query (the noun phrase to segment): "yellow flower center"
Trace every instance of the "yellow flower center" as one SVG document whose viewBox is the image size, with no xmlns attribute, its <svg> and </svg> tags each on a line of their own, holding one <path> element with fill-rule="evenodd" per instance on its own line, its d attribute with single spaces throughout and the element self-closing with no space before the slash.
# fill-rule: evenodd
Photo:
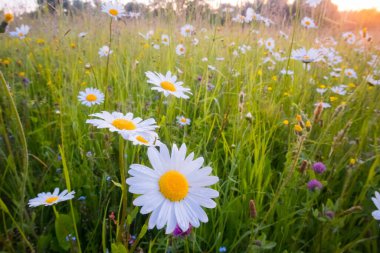
<svg viewBox="0 0 380 253">
<path fill-rule="evenodd" d="M 109 12 L 109 14 L 113 16 L 117 16 L 119 12 L 117 11 L 119 10 L 114 9 L 110 9 Z"/>
<path fill-rule="evenodd" d="M 174 92 L 176 91 L 176 89 L 173 83 L 166 81 L 164 81 L 160 83 L 160 85 L 163 89 Z"/>
<path fill-rule="evenodd" d="M 112 125 L 118 129 L 121 130 L 132 130 L 136 129 L 136 125 L 131 121 L 130 120 L 122 119 L 118 118 L 120 119 L 117 119 L 113 120 Z"/>
<path fill-rule="evenodd" d="M 6 13 L 4 17 L 5 21 L 8 23 L 12 21 L 13 21 L 14 17 L 13 14 L 9 13 Z"/>
<path fill-rule="evenodd" d="M 181 118 L 180 121 L 184 123 L 186 123 L 186 118 Z"/>
<path fill-rule="evenodd" d="M 57 196 L 52 196 L 54 197 L 50 197 L 45 200 L 46 203 L 51 204 L 57 201 L 59 197 Z"/>
<path fill-rule="evenodd" d="M 90 94 L 86 96 L 86 100 L 90 102 L 96 101 L 97 100 L 97 96 L 93 94 Z"/>
<path fill-rule="evenodd" d="M 304 60 L 309 60 L 311 58 L 307 55 L 306 55 L 304 56 L 303 57 Z"/>
<path fill-rule="evenodd" d="M 139 135 L 139 136 L 136 137 L 136 140 L 142 143 L 147 144 L 150 142 L 144 138 L 143 137 Z"/>
<path fill-rule="evenodd" d="M 160 191 L 163 195 L 166 198 L 174 202 L 183 200 L 187 195 L 189 190 L 189 185 L 187 180 L 184 175 L 179 172 L 174 170 L 170 170 L 163 174 L 159 180 L 159 185 Z"/>
<path fill-rule="evenodd" d="M 184 48 L 182 47 L 180 47 L 179 50 L 180 52 L 184 52 Z"/>
<path fill-rule="evenodd" d="M 184 31 L 186 31 L 186 33 L 190 33 L 190 29 L 188 28 Z"/>
<path fill-rule="evenodd" d="M 23 37 L 25 35 L 21 32 L 20 31 L 18 35 L 20 36 L 18 37 Z"/>
<path fill-rule="evenodd" d="M 311 22 L 310 21 L 306 21 L 305 23 L 307 26 L 311 25 Z"/>
<path fill-rule="evenodd" d="M 350 76 L 352 75 L 352 72 L 347 72 L 347 75 Z"/>
</svg>

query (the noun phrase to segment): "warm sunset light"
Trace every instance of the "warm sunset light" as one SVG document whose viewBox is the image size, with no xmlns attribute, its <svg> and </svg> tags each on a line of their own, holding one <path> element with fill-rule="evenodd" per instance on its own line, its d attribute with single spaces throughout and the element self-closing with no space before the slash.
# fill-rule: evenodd
<svg viewBox="0 0 380 253">
<path fill-rule="evenodd" d="M 380 11 L 380 0 L 330 0 L 338 6 L 339 11 L 361 10 L 366 9 L 376 9 Z M 21 12 L 21 9 L 25 9 L 27 13 L 28 12 L 36 8 L 37 4 L 37 0 L 11 0 L 13 1 L 5 0 L 0 0 L 0 10 L 7 9 L 15 9 L 14 12 Z M 216 7 L 221 4 L 243 5 L 248 2 L 253 3 L 256 1 L 254 0 L 205 0 L 205 2 L 209 3 L 211 6 Z M 136 2 L 140 3 L 149 4 L 153 2 L 153 0 L 116 0 L 123 4 L 130 2 Z M 83 2 L 88 2 L 93 3 L 97 1 L 92 0 L 80 0 Z M 296 0 L 289 0 L 288 3 L 292 3 Z M 108 1 L 102 0 L 100 2 L 106 2 Z M 73 2 L 73 0 L 68 0 L 69 2 Z"/>
</svg>

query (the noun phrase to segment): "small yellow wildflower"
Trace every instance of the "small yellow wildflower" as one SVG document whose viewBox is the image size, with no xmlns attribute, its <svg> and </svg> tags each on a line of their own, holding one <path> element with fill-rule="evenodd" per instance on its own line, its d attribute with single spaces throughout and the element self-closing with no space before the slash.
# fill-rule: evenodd
<svg viewBox="0 0 380 253">
<path fill-rule="evenodd" d="M 337 100 L 338 100 L 338 98 L 334 96 L 331 96 L 330 99 L 331 102 L 333 102 Z"/>
<path fill-rule="evenodd" d="M 71 44 L 70 42 L 70 46 L 73 50 L 74 49 L 76 48 L 76 44 L 72 42 Z"/>
<path fill-rule="evenodd" d="M 356 88 L 356 85 L 353 83 L 349 83 L 348 86 L 350 88 Z"/>
<path fill-rule="evenodd" d="M 300 125 L 296 124 L 295 126 L 294 124 L 294 129 L 296 133 L 299 133 L 303 131 L 303 129 Z"/>
<path fill-rule="evenodd" d="M 39 45 L 44 45 L 45 43 L 44 39 L 39 38 L 39 39 L 36 40 L 36 43 Z"/>
<path fill-rule="evenodd" d="M 327 87 L 323 84 L 321 84 L 320 83 L 319 88 L 323 89 Z"/>
<path fill-rule="evenodd" d="M 297 116 L 296 114 L 296 120 L 299 122 L 303 121 L 302 120 L 302 116 L 298 114 Z"/>
<path fill-rule="evenodd" d="M 272 91 L 273 89 L 270 85 L 267 89 L 268 91 Z"/>
<path fill-rule="evenodd" d="M 14 19 L 14 15 L 11 13 L 5 13 L 4 18 L 5 22 L 8 23 L 12 22 Z"/>
<path fill-rule="evenodd" d="M 289 125 L 289 121 L 288 120 L 284 120 L 283 123 L 285 125 Z"/>
<path fill-rule="evenodd" d="M 351 165 L 355 165 L 356 163 L 356 159 L 352 158 L 349 159 L 349 164 Z"/>
<path fill-rule="evenodd" d="M 259 69 L 257 73 L 259 76 L 262 76 L 263 72 L 262 74 L 262 69 Z"/>
<path fill-rule="evenodd" d="M 25 72 L 19 72 L 18 75 L 20 78 L 24 78 L 25 76 Z"/>
</svg>

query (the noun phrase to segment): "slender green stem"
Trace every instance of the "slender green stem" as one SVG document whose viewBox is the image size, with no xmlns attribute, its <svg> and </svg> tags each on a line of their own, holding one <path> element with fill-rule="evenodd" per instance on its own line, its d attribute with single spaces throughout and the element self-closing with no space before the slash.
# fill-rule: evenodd
<svg viewBox="0 0 380 253">
<path fill-rule="evenodd" d="M 123 238 L 124 230 L 124 225 L 126 217 L 127 211 L 127 194 L 126 187 L 125 166 L 125 159 L 124 155 L 125 151 L 125 144 L 124 140 L 122 136 L 119 136 L 119 162 L 120 178 L 122 189 L 122 194 L 121 217 L 119 220 L 117 236 L 117 241 L 122 242 Z"/>
<path fill-rule="evenodd" d="M 55 206 L 53 205 L 52 207 L 56 218 L 60 217 L 59 216 L 59 214 Z"/>
<path fill-rule="evenodd" d="M 23 168 L 22 182 L 20 194 L 20 207 L 22 207 L 26 204 L 24 203 L 25 195 L 25 190 L 29 172 L 28 169 L 29 165 L 28 154 L 28 150 L 26 138 L 24 131 L 23 126 L 18 113 L 16 105 L 8 88 L 4 77 L 2 72 L 0 70 L 0 82 L 3 87 L 4 92 L 6 97 L 8 98 L 9 102 L 10 109 L 16 121 L 16 123 L 18 130 L 19 135 L 22 148 L 22 170 Z M 19 208 L 20 212 L 20 216 L 19 218 L 21 223 L 23 223 L 23 214 L 22 212 L 23 208 Z"/>
</svg>

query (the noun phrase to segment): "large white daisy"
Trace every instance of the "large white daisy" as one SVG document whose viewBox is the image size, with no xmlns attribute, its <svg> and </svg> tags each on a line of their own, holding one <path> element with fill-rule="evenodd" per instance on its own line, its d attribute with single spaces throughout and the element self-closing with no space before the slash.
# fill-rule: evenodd
<svg viewBox="0 0 380 253">
<path fill-rule="evenodd" d="M 106 13 L 110 16 L 116 18 L 114 19 L 120 18 L 127 15 L 125 11 L 124 6 L 116 2 L 107 2 L 102 5 L 102 12 Z"/>
<path fill-rule="evenodd" d="M 312 19 L 308 17 L 304 17 L 301 21 L 301 25 L 309 29 L 312 28 L 317 28 L 317 27 L 315 23 Z"/>
<path fill-rule="evenodd" d="M 16 27 L 15 31 L 13 31 L 9 32 L 10 36 L 13 37 L 18 37 L 20 39 L 24 39 L 27 34 L 29 33 L 30 27 L 27 25 L 21 25 L 20 27 Z"/>
<path fill-rule="evenodd" d="M 182 36 L 187 37 L 189 37 L 194 34 L 195 30 L 193 26 L 189 24 L 185 24 L 187 25 L 182 26 L 180 30 Z"/>
<path fill-rule="evenodd" d="M 129 140 L 132 136 L 141 134 L 145 133 L 149 133 L 153 135 L 158 135 L 154 131 L 158 127 L 154 119 L 152 118 L 145 120 L 138 117 L 133 118 L 133 113 L 129 113 L 125 114 L 118 112 L 114 112 L 110 113 L 106 111 L 99 113 L 91 114 L 90 116 L 96 117 L 101 119 L 90 119 L 85 122 L 91 124 L 99 128 L 108 128 L 112 132 L 117 132 L 121 134 L 125 140 Z"/>
<path fill-rule="evenodd" d="M 304 63 L 309 63 L 321 60 L 322 56 L 321 52 L 317 49 L 312 48 L 308 50 L 307 50 L 304 48 L 299 48 L 301 49 L 294 50 L 292 51 L 291 58 L 301 61 Z"/>
<path fill-rule="evenodd" d="M 72 191 L 68 193 L 68 189 L 63 191 L 59 194 L 59 188 L 55 188 L 54 192 L 53 193 L 49 192 L 43 192 L 38 194 L 36 198 L 30 199 L 28 205 L 31 207 L 36 207 L 41 205 L 50 206 L 63 201 L 69 200 L 73 198 L 74 198 L 75 191 Z"/>
<path fill-rule="evenodd" d="M 146 81 L 151 84 L 156 85 L 150 89 L 155 90 L 156 90 L 160 92 L 163 92 L 165 97 L 169 95 L 174 95 L 175 97 L 188 99 L 189 97 L 186 93 L 191 94 L 190 89 L 182 86 L 183 82 L 181 81 L 177 81 L 177 78 L 174 74 L 173 76 L 169 70 L 165 75 L 164 75 L 160 73 L 149 71 L 145 73 L 148 79 L 150 80 Z"/>
<path fill-rule="evenodd" d="M 113 49 L 112 51 L 107 45 L 105 45 L 99 49 L 98 53 L 100 57 L 106 57 L 111 54 L 113 53 Z"/>
<path fill-rule="evenodd" d="M 89 107 L 96 104 L 100 104 L 103 103 L 104 99 L 104 94 L 99 90 L 95 88 L 86 88 L 85 91 L 83 91 L 79 92 L 78 98 L 81 102 L 82 104 L 87 106 Z"/>
<path fill-rule="evenodd" d="M 134 205 L 142 207 L 140 211 L 143 214 L 152 213 L 149 220 L 149 229 L 156 227 L 161 230 L 166 224 L 166 234 L 172 233 L 177 225 L 185 232 L 190 226 L 199 227 L 200 222 L 207 222 L 208 218 L 205 212 L 201 207 L 214 208 L 217 204 L 211 199 L 219 196 L 218 191 L 206 187 L 218 182 L 218 177 L 210 175 L 212 168 L 208 166 L 201 168 L 205 159 L 201 157 L 194 160 L 194 152 L 186 157 L 186 145 L 183 143 L 179 150 L 174 143 L 171 154 L 165 144 L 161 144 L 159 151 L 153 147 L 148 148 L 148 157 L 153 169 L 139 164 L 132 164 L 128 173 L 132 176 L 126 180 L 130 192 L 136 194 L 142 194 L 133 201 Z"/>
</svg>

